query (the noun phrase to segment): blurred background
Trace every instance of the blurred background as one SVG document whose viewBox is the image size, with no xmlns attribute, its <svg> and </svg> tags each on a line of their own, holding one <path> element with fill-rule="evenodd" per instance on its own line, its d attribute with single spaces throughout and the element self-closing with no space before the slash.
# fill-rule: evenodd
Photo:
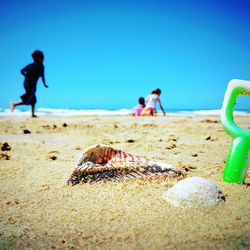
<svg viewBox="0 0 250 250">
<path fill-rule="evenodd" d="M 112 109 L 131 108 L 136 105 L 140 96 L 146 97 L 153 89 L 158 88 L 162 90 L 161 100 L 164 108 L 168 110 L 220 109 L 228 82 L 235 78 L 250 80 L 250 2 L 241 0 L 235 1 L 212 1 L 197 1 L 191 0 L 169 1 L 130 0 L 118 1 L 43 0 L 29 1 L 8 0 L 0 2 L 0 57 L 0 108 L 4 109 L 9 108 L 10 101 L 17 101 L 24 92 L 23 85 L 23 76 L 19 73 L 23 67 L 32 62 L 31 53 L 37 49 L 42 50 L 45 55 L 45 76 L 49 88 L 45 89 L 40 79 L 38 83 L 37 96 L 38 100 L 37 107 L 81 109 Z M 244 110 L 250 110 L 250 97 L 238 97 L 237 109 Z"/>
</svg>

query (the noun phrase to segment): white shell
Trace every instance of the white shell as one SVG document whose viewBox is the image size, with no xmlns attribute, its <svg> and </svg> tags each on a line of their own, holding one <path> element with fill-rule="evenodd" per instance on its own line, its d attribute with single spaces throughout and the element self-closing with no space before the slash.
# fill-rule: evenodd
<svg viewBox="0 0 250 250">
<path fill-rule="evenodd" d="M 190 177 L 180 181 L 171 188 L 164 193 L 162 197 L 165 200 L 175 206 L 197 207 L 201 208 L 213 206 L 218 204 L 225 199 L 219 187 L 213 183 L 209 180 L 202 177 L 193 176 L 195 177 Z"/>
</svg>

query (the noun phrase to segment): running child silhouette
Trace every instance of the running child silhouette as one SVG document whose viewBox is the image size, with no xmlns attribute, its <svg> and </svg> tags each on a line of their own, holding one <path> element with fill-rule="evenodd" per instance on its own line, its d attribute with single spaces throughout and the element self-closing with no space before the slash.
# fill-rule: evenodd
<svg viewBox="0 0 250 250">
<path fill-rule="evenodd" d="M 25 77 L 24 81 L 24 85 L 25 91 L 26 93 L 21 96 L 21 101 L 13 102 L 11 102 L 11 111 L 13 112 L 16 106 L 23 105 L 31 105 L 31 115 L 32 117 L 36 117 L 35 112 L 35 105 L 37 101 L 36 96 L 36 90 L 37 82 L 40 76 L 42 79 L 42 81 L 45 87 L 48 88 L 48 86 L 45 82 L 44 71 L 44 67 L 43 63 L 44 59 L 44 55 L 42 51 L 37 50 L 32 53 L 32 57 L 34 61 L 35 62 L 28 65 L 21 70 L 21 74 Z"/>
</svg>

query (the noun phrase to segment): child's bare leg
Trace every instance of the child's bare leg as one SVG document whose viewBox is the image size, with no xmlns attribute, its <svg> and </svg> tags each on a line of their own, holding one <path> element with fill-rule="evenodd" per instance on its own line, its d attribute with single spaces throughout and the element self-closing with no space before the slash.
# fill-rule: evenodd
<svg viewBox="0 0 250 250">
<path fill-rule="evenodd" d="M 141 114 L 141 116 L 149 116 L 150 115 L 150 111 L 146 108 L 144 108 Z"/>
<path fill-rule="evenodd" d="M 12 101 L 10 104 L 11 112 L 13 112 L 15 107 L 14 103 Z"/>
<path fill-rule="evenodd" d="M 12 102 L 10 103 L 11 111 L 12 112 L 13 112 L 16 106 L 22 105 L 25 103 L 22 101 L 18 101 L 20 102 Z"/>
<path fill-rule="evenodd" d="M 34 104 L 32 105 L 31 106 L 31 116 L 33 117 L 37 117 L 35 114 L 35 104 Z"/>
</svg>

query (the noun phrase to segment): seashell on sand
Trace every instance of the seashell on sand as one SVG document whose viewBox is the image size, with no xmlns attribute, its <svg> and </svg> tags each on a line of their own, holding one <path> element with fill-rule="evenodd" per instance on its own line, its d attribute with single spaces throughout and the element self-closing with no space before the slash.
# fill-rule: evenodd
<svg viewBox="0 0 250 250">
<path fill-rule="evenodd" d="M 117 179 L 138 178 L 149 176 L 154 176 L 174 174 L 180 177 L 181 172 L 176 170 L 176 168 L 172 165 L 161 162 L 149 161 L 145 158 L 137 156 L 131 154 L 104 144 L 98 144 L 90 147 L 85 150 L 81 155 L 78 161 L 75 169 L 68 180 L 68 184 L 74 185 L 83 182 L 87 183 L 90 182 L 102 180 L 113 180 Z"/>
<path fill-rule="evenodd" d="M 165 192 L 162 196 L 163 199 L 173 205 L 178 207 L 179 206 L 198 208 L 204 208 L 214 206 L 219 204 L 220 202 L 225 201 L 225 197 L 219 187 L 213 183 L 208 179 L 201 177 L 193 176 L 180 181 L 171 188 Z"/>
</svg>

